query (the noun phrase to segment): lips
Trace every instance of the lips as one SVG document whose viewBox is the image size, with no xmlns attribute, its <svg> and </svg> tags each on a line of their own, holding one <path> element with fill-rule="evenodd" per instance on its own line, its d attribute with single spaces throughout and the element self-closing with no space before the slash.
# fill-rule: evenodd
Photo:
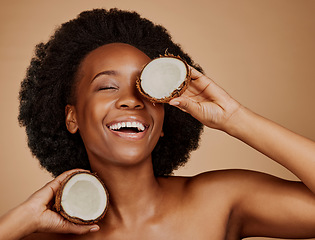
<svg viewBox="0 0 315 240">
<path fill-rule="evenodd" d="M 106 125 L 109 130 L 114 134 L 119 137 L 127 139 L 138 140 L 142 139 L 145 135 L 149 126 L 148 124 L 144 124 L 142 121 L 136 120 L 124 120 L 120 121 L 115 121 L 110 123 Z"/>
</svg>

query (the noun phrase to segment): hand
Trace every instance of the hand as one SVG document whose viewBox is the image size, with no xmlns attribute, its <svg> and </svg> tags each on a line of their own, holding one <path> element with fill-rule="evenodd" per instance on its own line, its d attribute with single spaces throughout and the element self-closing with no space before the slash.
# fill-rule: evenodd
<svg viewBox="0 0 315 240">
<path fill-rule="evenodd" d="M 190 66 L 191 76 L 191 81 L 187 89 L 180 97 L 172 99 L 169 104 L 177 107 L 186 112 L 190 114 L 202 123 L 207 126 L 212 128 L 224 130 L 227 128 L 227 124 L 229 120 L 233 115 L 240 108 L 240 104 L 232 98 L 221 88 L 213 81 L 195 69 Z"/>
<path fill-rule="evenodd" d="M 32 233 L 36 232 L 59 233 L 63 233 L 84 234 L 90 232 L 94 232 L 99 230 L 99 225 L 80 225 L 69 222 L 57 213 L 51 210 L 51 206 L 57 191 L 62 181 L 70 174 L 79 170 L 71 170 L 66 172 L 65 172 L 47 184 L 42 188 L 29 197 L 29 199 L 0 218 L 0 239 L 20 239 Z"/>
<path fill-rule="evenodd" d="M 60 186 L 61 182 L 69 175 L 74 172 L 79 170 L 71 170 L 66 172 L 65 172 L 52 181 L 45 185 L 43 188 L 36 192 L 24 203 L 26 207 L 32 210 L 33 214 L 36 216 L 38 229 L 37 227 L 37 232 L 45 232 L 66 233 L 70 233 L 81 234 L 86 233 L 90 231 L 95 231 L 100 228 L 96 225 L 80 225 L 69 222 L 60 215 L 49 208 L 49 205 L 55 196 L 57 191 Z"/>
</svg>

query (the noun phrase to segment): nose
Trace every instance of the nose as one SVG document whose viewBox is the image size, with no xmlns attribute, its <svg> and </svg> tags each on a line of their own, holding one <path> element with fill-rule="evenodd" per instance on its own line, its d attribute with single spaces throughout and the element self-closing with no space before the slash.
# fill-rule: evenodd
<svg viewBox="0 0 315 240">
<path fill-rule="evenodd" d="M 120 109 L 142 109 L 144 108 L 144 104 L 143 100 L 135 86 L 131 89 L 127 89 L 126 91 L 121 92 L 121 96 L 120 97 L 116 103 L 116 107 Z"/>
</svg>

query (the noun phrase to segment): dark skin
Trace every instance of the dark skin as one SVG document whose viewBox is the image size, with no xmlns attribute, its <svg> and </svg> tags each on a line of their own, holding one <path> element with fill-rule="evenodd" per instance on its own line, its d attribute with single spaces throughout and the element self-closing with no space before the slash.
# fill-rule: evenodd
<svg viewBox="0 0 315 240">
<path fill-rule="evenodd" d="M 115 43 L 103 46 L 90 53 L 82 62 L 78 75 L 79 81 L 76 91 L 76 103 L 66 107 L 66 123 L 68 130 L 72 133 L 79 131 L 85 144 L 92 170 L 98 173 L 110 192 L 110 206 L 105 218 L 96 225 L 84 226 L 71 224 L 49 209 L 47 205 L 67 173 L 54 180 L 32 196 L 24 203 L 0 219 L 0 229 L 18 229 L 15 235 L 2 235 L 10 239 L 19 239 L 24 236 L 28 239 L 193 239 L 234 240 L 252 236 L 263 236 L 289 238 L 302 238 L 315 237 L 315 179 L 313 172 L 315 168 L 315 143 L 300 136 L 252 112 L 241 105 L 210 79 L 191 68 L 193 81 L 181 98 L 174 99 L 169 103 L 189 113 L 208 127 L 219 129 L 257 149 L 290 170 L 300 178 L 303 182 L 290 182 L 266 174 L 242 170 L 231 170 L 207 172 L 193 177 L 176 177 L 158 178 L 154 177 L 151 160 L 151 153 L 158 139 L 163 136 L 162 128 L 164 112 L 161 104 L 154 105 L 145 99 L 136 91 L 135 81 L 143 65 L 150 60 L 143 52 L 126 44 Z M 116 123 L 135 121 L 145 125 L 145 131 L 141 133 L 127 132 L 115 133 L 109 128 Z M 23 220 L 28 219 L 29 227 L 14 228 L 14 217 L 23 210 Z M 59 233 L 75 233 L 65 235 Z"/>
</svg>

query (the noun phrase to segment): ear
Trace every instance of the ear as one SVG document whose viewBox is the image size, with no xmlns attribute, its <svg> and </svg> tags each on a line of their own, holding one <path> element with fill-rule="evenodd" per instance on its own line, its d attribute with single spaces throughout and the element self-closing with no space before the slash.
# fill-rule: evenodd
<svg viewBox="0 0 315 240">
<path fill-rule="evenodd" d="M 162 129 L 160 136 L 160 137 L 164 137 L 164 131 Z"/>
<path fill-rule="evenodd" d="M 67 105 L 65 108 L 66 122 L 66 126 L 69 132 L 73 134 L 76 133 L 79 128 L 78 127 L 75 108 L 73 105 Z"/>
</svg>

